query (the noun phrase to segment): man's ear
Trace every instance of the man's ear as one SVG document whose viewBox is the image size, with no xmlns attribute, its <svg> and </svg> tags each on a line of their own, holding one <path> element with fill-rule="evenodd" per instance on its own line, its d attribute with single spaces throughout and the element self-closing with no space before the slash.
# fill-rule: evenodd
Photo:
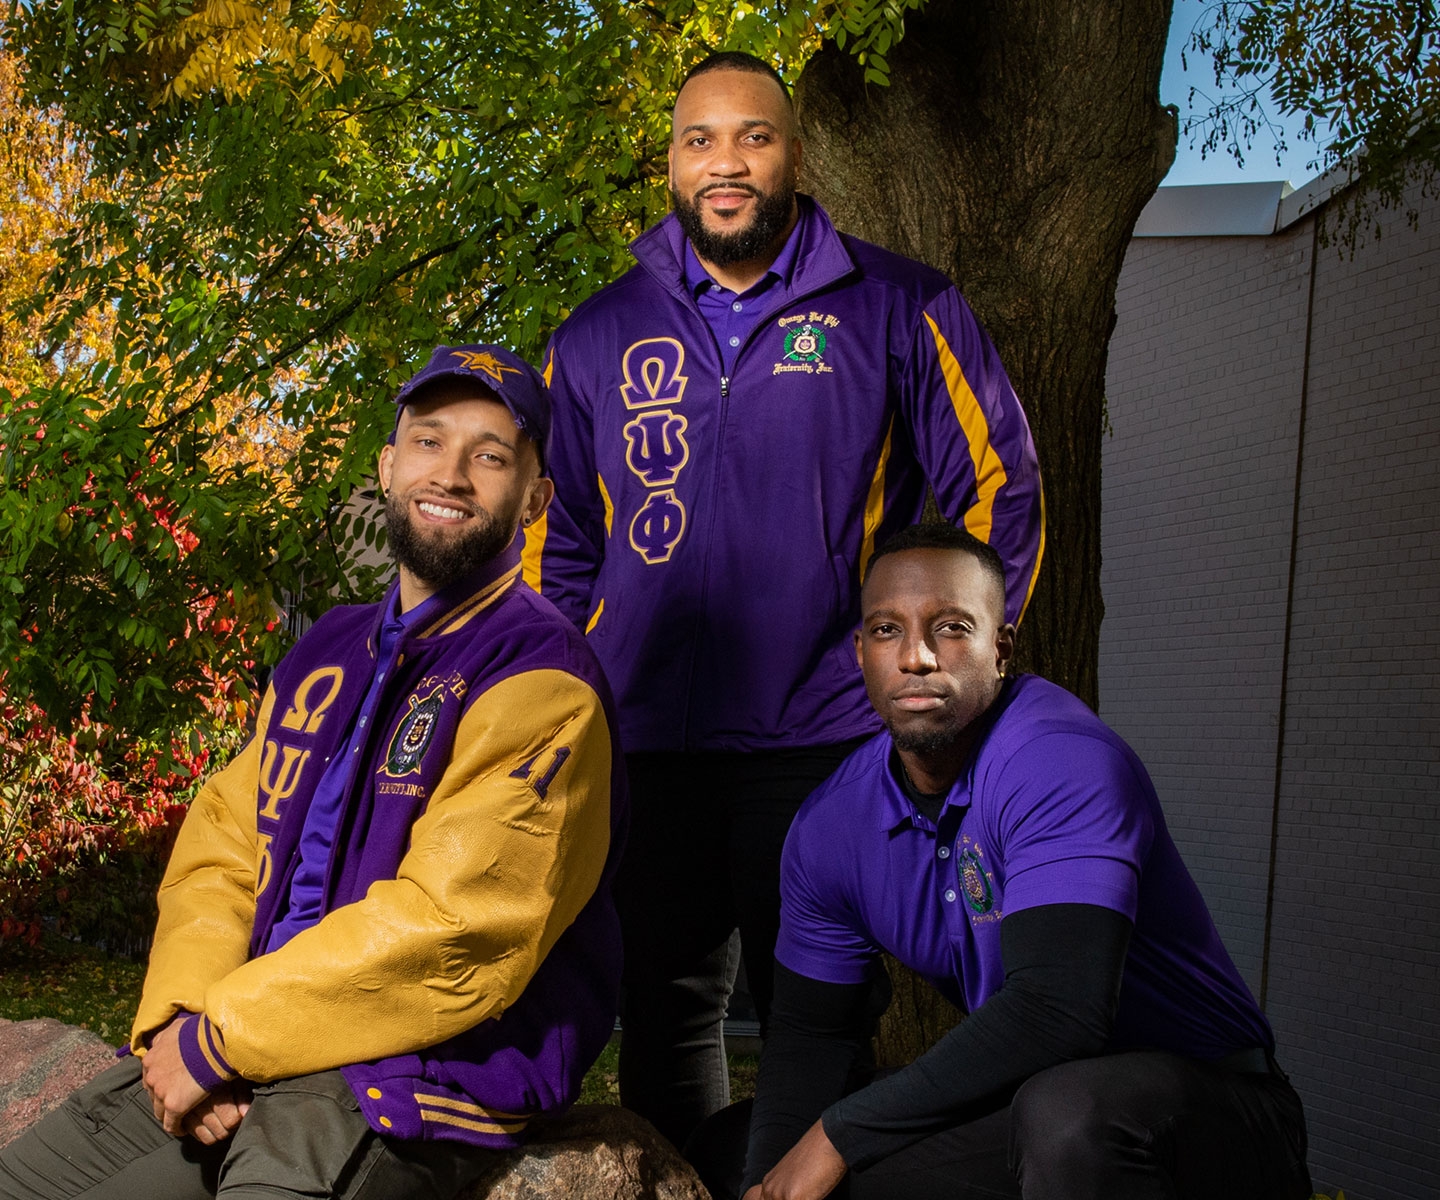
<svg viewBox="0 0 1440 1200">
<path fill-rule="evenodd" d="M 856 630 L 853 635 L 853 641 L 856 660 L 858 665 L 863 669 L 863 643 L 861 631 Z"/>
<path fill-rule="evenodd" d="M 522 514 L 522 525 L 527 528 L 541 517 L 553 499 L 555 489 L 552 480 L 543 476 L 536 479 L 530 488 Z"/>
<path fill-rule="evenodd" d="M 382 449 L 379 456 L 377 467 L 377 474 L 382 492 L 388 492 L 393 463 L 394 445 L 387 443 Z"/>
<path fill-rule="evenodd" d="M 996 642 L 997 671 L 998 675 L 1003 676 L 1009 663 L 1013 657 L 1015 648 L 1016 630 L 1015 626 L 1007 623 L 997 631 Z"/>
</svg>

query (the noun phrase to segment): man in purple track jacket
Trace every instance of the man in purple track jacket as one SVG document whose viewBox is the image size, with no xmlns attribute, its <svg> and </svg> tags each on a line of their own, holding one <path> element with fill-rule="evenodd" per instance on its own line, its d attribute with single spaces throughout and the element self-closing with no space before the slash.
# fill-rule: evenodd
<svg viewBox="0 0 1440 1200">
<path fill-rule="evenodd" d="M 750 990 L 764 1022 L 770 998 L 781 842 L 799 803 L 876 724 L 850 650 L 863 565 L 879 539 L 919 518 L 929 484 L 943 513 L 995 547 L 1006 564 L 1008 619 L 1018 621 L 1037 577 L 1043 540 L 1040 478 L 1026 419 L 989 340 L 954 287 L 941 273 L 839 233 L 813 199 L 795 193 L 801 150 L 785 85 L 758 59 L 722 53 L 695 68 L 677 96 L 669 158 L 674 212 L 631 245 L 639 265 L 579 306 L 555 334 L 544 367 L 555 398 L 555 505 L 527 532 L 526 577 L 586 632 L 615 691 L 632 790 L 634 826 L 616 891 L 627 945 L 620 1094 L 677 1142 L 728 1097 L 720 1026 L 738 963 L 732 933 L 739 926 Z"/>
<path fill-rule="evenodd" d="M 625 789 L 606 683 L 578 631 L 520 579 L 519 528 L 541 516 L 552 493 L 545 472 L 551 401 L 537 372 L 498 346 L 441 347 L 400 393 L 397 428 L 378 465 L 398 579 L 378 605 L 336 607 L 319 620 L 277 668 L 249 747 L 205 785 L 186 818 L 161 887 L 159 924 L 127 1056 L 0 1154 L 0 1198 L 185 1200 L 214 1194 L 436 1200 L 453 1195 L 484 1166 L 488 1150 L 515 1147 L 534 1116 L 567 1108 L 612 1029 L 619 981 L 620 932 L 608 886 L 623 835 Z"/>
</svg>

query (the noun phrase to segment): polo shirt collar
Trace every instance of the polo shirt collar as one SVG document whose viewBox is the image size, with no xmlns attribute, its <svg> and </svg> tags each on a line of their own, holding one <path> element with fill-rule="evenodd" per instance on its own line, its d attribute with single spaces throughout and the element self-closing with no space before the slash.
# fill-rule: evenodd
<svg viewBox="0 0 1440 1200">
<path fill-rule="evenodd" d="M 808 292 L 827 286 L 857 269 L 840 235 L 820 206 L 808 195 L 797 193 L 799 216 L 796 227 L 772 270 L 785 263 L 782 279 L 787 290 L 799 289 Z M 672 211 L 631 242 L 630 251 L 637 261 L 667 292 L 679 298 L 694 298 L 694 292 L 687 292 L 686 253 L 688 241 Z"/>
<path fill-rule="evenodd" d="M 883 782 L 880 801 L 876 808 L 878 830 L 894 833 L 905 822 L 913 823 L 918 814 L 895 773 L 899 765 L 898 754 L 888 731 L 883 738 L 885 750 L 879 766 Z M 1006 676 L 996 700 L 979 719 L 981 728 L 956 780 L 949 790 L 940 816 L 956 807 L 969 804 L 968 798 L 961 804 L 957 797 L 968 797 L 972 789 L 975 766 L 992 729 L 1014 697 L 1015 683 L 1021 676 Z"/>
<path fill-rule="evenodd" d="M 764 291 L 778 280 L 787 288 L 791 284 L 803 229 L 806 224 L 802 212 L 775 259 L 763 277 L 742 294 L 747 295 Z M 686 238 L 683 259 L 683 276 L 686 289 L 692 297 L 698 297 L 703 292 L 708 291 L 715 282 L 698 259 L 692 244 Z"/>
</svg>

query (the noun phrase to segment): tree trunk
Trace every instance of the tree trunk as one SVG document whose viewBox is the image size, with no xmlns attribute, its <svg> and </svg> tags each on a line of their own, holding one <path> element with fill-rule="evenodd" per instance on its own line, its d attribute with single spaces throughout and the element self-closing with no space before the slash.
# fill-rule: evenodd
<svg viewBox="0 0 1440 1200">
<path fill-rule="evenodd" d="M 942 269 L 953 279 L 993 338 L 1029 417 L 1044 476 L 1047 531 L 1043 568 L 1021 632 L 1018 664 L 1066 686 L 1095 707 L 1098 697 L 1101 442 L 1105 419 L 1105 365 L 1119 271 L 1133 225 L 1173 160 L 1177 117 L 1159 104 L 1158 87 L 1171 11 L 1170 0 L 933 0 L 907 19 L 906 35 L 890 54 L 891 86 L 869 87 L 851 56 L 829 44 L 806 65 L 795 90 L 805 148 L 803 179 L 842 229 Z M 948 1007 L 933 993 L 916 1003 L 917 990 L 892 964 L 897 998 L 886 1018 L 880 1051 L 889 1062 L 906 1060 L 931 1043 Z"/>
</svg>

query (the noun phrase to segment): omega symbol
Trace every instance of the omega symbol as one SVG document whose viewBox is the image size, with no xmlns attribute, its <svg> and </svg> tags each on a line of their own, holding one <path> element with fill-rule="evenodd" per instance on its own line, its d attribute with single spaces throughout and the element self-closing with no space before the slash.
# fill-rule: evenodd
<svg viewBox="0 0 1440 1200">
<path fill-rule="evenodd" d="M 637 341 L 626 350 L 621 364 L 625 381 L 620 390 L 626 407 L 633 409 L 659 404 L 680 404 L 688 378 L 680 373 L 684 362 L 684 348 L 678 340 L 671 338 L 652 338 Z"/>
<path fill-rule="evenodd" d="M 280 721 L 282 728 L 313 734 L 319 729 L 328 708 L 336 698 L 343 682 L 343 670 L 337 666 L 320 668 L 306 676 L 294 693 L 291 707 Z M 326 678 L 329 682 L 328 690 L 316 705 L 310 708 L 310 693 Z"/>
</svg>

